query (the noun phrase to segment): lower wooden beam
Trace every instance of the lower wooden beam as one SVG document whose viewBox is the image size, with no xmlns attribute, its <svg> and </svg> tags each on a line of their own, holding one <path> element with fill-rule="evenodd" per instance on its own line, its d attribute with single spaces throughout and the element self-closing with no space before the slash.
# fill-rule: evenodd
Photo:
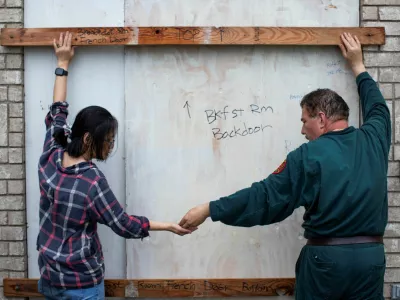
<svg viewBox="0 0 400 300">
<path fill-rule="evenodd" d="M 86 27 L 82 28 L 1 28 L 0 43 L 3 46 L 53 46 L 53 39 L 58 39 L 61 32 L 69 31 L 73 33 L 72 45 L 81 46 L 129 45 L 317 45 L 321 46 L 330 45 L 339 45 L 340 41 L 340 35 L 344 32 L 348 32 L 358 37 L 362 45 L 380 45 L 385 44 L 385 27 L 380 27 Z"/>
<path fill-rule="evenodd" d="M 250 279 L 244 278 L 242 279 L 163 279 L 121 280 L 105 279 L 105 293 L 107 297 L 138 297 L 155 298 L 178 297 L 224 297 L 265 296 L 294 295 L 295 278 L 274 278 Z M 25 279 L 3 278 L 4 292 L 4 296 L 9 297 L 40 297 L 37 287 L 38 279 Z"/>
</svg>

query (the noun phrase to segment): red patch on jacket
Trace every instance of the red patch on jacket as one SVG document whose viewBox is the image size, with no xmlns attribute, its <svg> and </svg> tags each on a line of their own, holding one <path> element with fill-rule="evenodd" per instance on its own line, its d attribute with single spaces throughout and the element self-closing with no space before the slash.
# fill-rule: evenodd
<svg viewBox="0 0 400 300">
<path fill-rule="evenodd" d="M 281 164 L 273 173 L 274 174 L 278 174 L 280 173 L 285 169 L 286 165 L 286 160 L 284 160 Z"/>
</svg>

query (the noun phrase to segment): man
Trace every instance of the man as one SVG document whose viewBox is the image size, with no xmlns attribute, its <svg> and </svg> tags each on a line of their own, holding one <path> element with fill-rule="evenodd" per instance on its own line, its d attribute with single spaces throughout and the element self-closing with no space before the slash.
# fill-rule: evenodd
<svg viewBox="0 0 400 300">
<path fill-rule="evenodd" d="M 361 45 L 357 37 L 345 33 L 340 36 L 343 43 L 340 47 L 343 55 L 349 63 L 355 76 L 362 107 L 363 125 L 358 129 L 348 125 L 349 108 L 342 98 L 331 90 L 317 90 L 306 95 L 301 102 L 303 126 L 301 132 L 309 141 L 287 155 L 286 159 L 276 171 L 265 179 L 231 195 L 193 208 L 181 220 L 180 225 L 185 228 L 198 226 L 208 218 L 228 225 L 247 227 L 270 224 L 281 221 L 291 215 L 295 209 L 301 206 L 305 207 L 304 221 L 305 237 L 308 241 L 301 251 L 296 266 L 296 299 L 383 299 L 383 281 L 385 269 L 385 255 L 382 237 L 387 223 L 388 206 L 387 201 L 387 180 L 388 156 L 391 140 L 390 112 L 376 84 L 366 71 L 363 63 Z"/>
</svg>

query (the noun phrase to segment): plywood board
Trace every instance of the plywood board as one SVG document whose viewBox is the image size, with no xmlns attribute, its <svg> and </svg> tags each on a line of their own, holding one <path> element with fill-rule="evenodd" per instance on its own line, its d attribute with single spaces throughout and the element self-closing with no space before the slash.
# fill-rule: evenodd
<svg viewBox="0 0 400 300">
<path fill-rule="evenodd" d="M 104 171 L 114 192 L 121 204 L 125 205 L 124 137 L 124 49 L 120 47 L 99 47 L 95 49 L 77 49 L 75 57 L 70 67 L 67 99 L 70 104 L 70 112 L 69 121 L 72 125 L 75 116 L 79 110 L 89 105 L 98 105 L 106 107 L 120 122 L 120 128 L 117 149 L 111 158 L 105 163 L 98 163 L 99 167 Z M 25 75 L 24 79 L 25 87 L 26 147 L 27 215 L 28 229 L 28 261 L 29 277 L 39 277 L 36 246 L 36 240 L 39 228 L 38 214 L 40 195 L 37 174 L 37 165 L 45 135 L 44 118 L 52 101 L 54 82 L 55 78 L 54 71 L 57 65 L 53 49 L 49 47 L 24 48 Z M 105 0 L 92 0 L 83 2 L 75 0 L 66 2 L 41 0 L 25 1 L 25 27 L 41 27 L 58 26 L 62 27 L 78 25 L 89 26 L 123 26 L 124 16 L 124 0 L 118 0 L 110 2 Z M 105 226 L 99 226 L 99 233 L 103 248 L 105 259 L 107 277 L 116 278 L 125 278 L 126 273 L 125 250 L 125 240 L 117 235 Z"/>
<path fill-rule="evenodd" d="M 350 124 L 357 127 L 359 122 L 359 107 L 355 79 L 343 60 L 338 47 L 257 47 L 253 46 L 219 47 L 153 47 L 127 48 L 125 66 L 126 106 L 126 167 L 128 211 L 133 214 L 145 215 L 152 219 L 176 222 L 193 206 L 230 194 L 266 177 L 277 168 L 289 152 L 306 141 L 300 133 L 301 128 L 299 103 L 303 95 L 317 88 L 330 88 L 338 92 L 350 105 Z M 148 240 L 127 242 L 128 278 L 265 278 L 294 277 L 295 264 L 299 253 L 305 242 L 301 225 L 304 210 L 300 208 L 285 221 L 268 226 L 248 228 L 231 227 L 208 220 L 192 235 L 181 237 L 166 233 L 154 232 Z M 282 0 L 278 1 L 186 1 L 126 0 L 126 26 L 205 26 L 209 25 L 256 26 L 358 26 L 358 1 L 313 1 Z"/>
<path fill-rule="evenodd" d="M 186 47 L 178 46 L 127 48 L 117 47 L 97 47 L 93 49 L 79 49 L 71 71 L 68 96 L 71 102 L 71 116 L 88 104 L 99 104 L 109 108 L 121 122 L 117 153 L 105 164 L 101 165 L 121 202 L 126 198 L 128 212 L 160 220 L 177 221 L 193 206 L 234 192 L 268 176 L 282 161 L 287 153 L 306 141 L 300 134 L 300 99 L 305 93 L 320 87 L 332 88 L 345 98 L 351 109 L 350 125 L 358 126 L 359 108 L 354 79 L 336 47 L 264 47 L 244 46 L 222 47 Z M 153 232 L 150 239 L 129 241 L 124 249 L 125 241 L 103 226 L 99 228 L 105 254 L 107 278 L 159 279 L 234 278 L 293 278 L 297 256 L 304 243 L 301 226 L 303 209 L 299 209 L 286 221 L 265 227 L 235 228 L 208 221 L 191 236 L 181 237 L 166 233 Z M 111 3 L 70 1 L 60 6 L 39 0 L 34 3 L 26 2 L 26 27 L 111 26 L 245 26 L 358 26 L 358 1 L 291 0 L 254 1 L 232 0 L 211 1 L 147 0 L 125 0 L 125 22 L 123 0 Z M 55 60 L 51 49 L 25 49 L 25 73 L 27 124 L 27 170 L 28 244 L 35 245 L 38 227 L 37 212 L 39 191 L 35 178 L 37 162 L 41 147 L 34 140 L 36 130 L 42 128 L 44 114 L 51 99 Z M 34 247 L 29 247 L 29 277 L 37 277 L 37 253 Z M 90 9 L 92 13 L 90 19 L 85 12 Z"/>
</svg>

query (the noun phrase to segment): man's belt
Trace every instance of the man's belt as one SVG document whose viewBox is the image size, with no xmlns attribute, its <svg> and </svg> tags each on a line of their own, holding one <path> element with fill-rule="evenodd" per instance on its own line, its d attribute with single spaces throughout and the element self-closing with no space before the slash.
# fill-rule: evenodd
<svg viewBox="0 0 400 300">
<path fill-rule="evenodd" d="M 352 244 L 373 243 L 379 243 L 383 244 L 383 237 L 381 236 L 355 236 L 351 237 L 334 237 L 324 238 L 312 238 L 308 239 L 307 244 L 308 245 L 335 245 Z"/>
</svg>

